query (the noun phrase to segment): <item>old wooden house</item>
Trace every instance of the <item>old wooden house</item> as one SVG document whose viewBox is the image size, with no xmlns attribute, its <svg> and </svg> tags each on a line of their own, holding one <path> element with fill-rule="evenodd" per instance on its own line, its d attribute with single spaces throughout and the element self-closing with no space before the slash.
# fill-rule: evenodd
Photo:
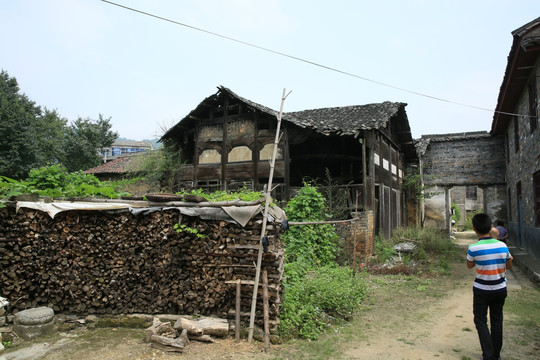
<svg viewBox="0 0 540 360">
<path fill-rule="evenodd" d="M 294 193 L 295 189 L 302 186 L 304 179 L 321 179 L 328 170 L 334 181 L 347 186 L 350 191 L 349 202 L 352 212 L 358 203 L 359 211 L 372 211 L 375 219 L 374 229 L 389 235 L 394 228 L 407 222 L 406 200 L 403 184 L 406 168 L 411 164 L 417 164 L 417 158 L 404 103 L 384 102 L 375 104 L 318 109 L 284 113 L 282 117 L 281 134 L 274 171 L 273 183 L 277 186 L 273 193 L 274 198 L 287 201 Z M 276 111 L 239 96 L 226 87 L 219 87 L 217 92 L 203 100 L 196 108 L 163 135 L 161 141 L 171 141 L 180 147 L 184 166 L 178 182 L 181 188 L 204 188 L 230 190 L 243 185 L 259 191 L 268 182 L 278 116 Z"/>
</svg>

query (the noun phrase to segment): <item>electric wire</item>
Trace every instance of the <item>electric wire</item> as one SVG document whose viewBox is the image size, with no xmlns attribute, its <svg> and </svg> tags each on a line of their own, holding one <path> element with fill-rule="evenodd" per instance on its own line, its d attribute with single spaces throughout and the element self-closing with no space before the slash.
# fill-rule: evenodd
<svg viewBox="0 0 540 360">
<path fill-rule="evenodd" d="M 483 107 L 462 103 L 423 93 L 392 85 L 368 78 L 346 71 L 312 61 L 303 58 L 288 54 L 251 43 L 234 38 L 214 32 L 197 27 L 177 21 L 157 15 L 140 10 L 117 3 L 107 0 L 101 0 L 102 2 L 157 19 L 194 30 L 231 41 L 247 46 L 271 53 L 298 61 L 334 72 L 366 81 L 382 86 L 423 97 L 452 104 L 471 108 L 484 111 L 506 115 L 517 116 L 525 116 L 527 115 L 499 111 Z"/>
</svg>

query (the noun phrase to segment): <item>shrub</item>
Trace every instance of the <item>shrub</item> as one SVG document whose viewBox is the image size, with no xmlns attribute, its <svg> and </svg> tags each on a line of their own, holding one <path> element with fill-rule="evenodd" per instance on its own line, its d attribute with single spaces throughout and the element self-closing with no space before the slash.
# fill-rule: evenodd
<svg viewBox="0 0 540 360">
<path fill-rule="evenodd" d="M 293 226 L 281 237 L 286 245 L 284 272 L 285 280 L 285 289 L 280 317 L 280 334 L 285 337 L 298 336 L 309 339 L 315 339 L 328 327 L 338 319 L 348 319 L 358 307 L 365 294 L 365 286 L 358 276 L 354 276 L 350 268 L 339 268 L 334 261 L 337 250 L 337 236 L 332 226 L 327 224 L 321 225 L 311 225 Z M 305 183 L 304 186 L 285 208 L 289 221 L 310 221 L 315 222 L 326 219 L 326 208 L 324 199 L 315 187 Z"/>
<path fill-rule="evenodd" d="M 291 284 L 287 283 L 281 315 L 280 332 L 283 336 L 298 336 L 308 339 L 317 339 L 320 333 L 340 319 L 349 319 L 358 308 L 366 293 L 366 285 L 358 275 L 354 275 L 351 269 L 337 266 L 324 266 L 308 272 L 302 281 L 296 281 Z"/>
<path fill-rule="evenodd" d="M 283 235 L 282 239 L 287 248 L 286 253 L 286 261 L 290 263 L 298 261 L 305 262 L 314 266 L 329 264 L 333 262 L 336 256 L 338 247 L 337 244 L 338 237 L 332 225 L 328 224 L 321 225 L 305 225 L 292 227 Z M 306 183 L 295 197 L 291 199 L 285 208 L 288 220 L 292 221 L 313 222 L 326 220 L 325 203 L 323 196 L 318 192 L 316 188 Z"/>
</svg>

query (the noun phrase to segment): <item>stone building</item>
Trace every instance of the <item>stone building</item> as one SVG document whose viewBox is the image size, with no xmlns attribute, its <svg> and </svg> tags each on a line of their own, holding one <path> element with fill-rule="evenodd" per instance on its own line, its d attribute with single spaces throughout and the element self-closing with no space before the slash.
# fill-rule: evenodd
<svg viewBox="0 0 540 360">
<path fill-rule="evenodd" d="M 508 58 L 507 66 L 499 94 L 496 110 L 492 124 L 491 133 L 504 139 L 506 174 L 506 186 L 508 209 L 508 228 L 512 241 L 540 261 L 540 127 L 538 119 L 540 64 L 540 17 L 512 32 L 513 42 Z"/>
<path fill-rule="evenodd" d="M 462 226 L 467 216 L 476 211 L 484 210 L 495 220 L 507 220 L 505 178 L 504 139 L 485 132 L 462 133 L 439 135 L 424 135 L 417 143 L 417 147 L 425 192 L 425 198 L 421 207 L 421 212 L 424 225 L 446 229 L 450 230 L 451 222 L 450 218 L 452 203 L 458 207 L 462 216 L 461 220 L 456 224 L 458 228 Z"/>
</svg>

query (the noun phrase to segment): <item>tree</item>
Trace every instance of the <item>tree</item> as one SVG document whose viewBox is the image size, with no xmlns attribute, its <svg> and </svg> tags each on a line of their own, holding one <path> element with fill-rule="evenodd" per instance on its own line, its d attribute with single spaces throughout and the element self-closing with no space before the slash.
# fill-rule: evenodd
<svg viewBox="0 0 540 360">
<path fill-rule="evenodd" d="M 4 70 L 0 74 L 0 174 L 15 178 L 21 178 L 25 176 L 31 168 L 37 165 L 39 152 L 35 144 L 32 140 L 33 136 L 31 130 L 35 121 L 35 117 L 41 113 L 41 109 L 37 106 L 24 95 L 19 93 L 19 87 L 15 78 L 11 78 Z"/>
<path fill-rule="evenodd" d="M 38 106 L 20 91 L 17 81 L 14 77 L 10 77 L 6 71 L 2 70 L 0 74 L 0 174 L 14 179 L 23 179 L 27 177 L 30 170 L 51 164 L 63 163 L 70 172 L 87 169 L 100 164 L 99 151 L 104 147 L 108 147 L 118 137 L 117 133 L 110 131 L 111 127 L 110 119 L 104 119 L 101 114 L 97 121 L 80 118 L 74 121 L 72 125 L 67 126 L 67 120 L 59 116 L 57 112 Z"/>
<path fill-rule="evenodd" d="M 97 122 L 88 118 L 85 119 L 79 118 L 73 122 L 71 126 L 67 127 L 60 157 L 60 162 L 65 165 L 69 172 L 73 172 L 79 170 L 85 170 L 92 167 L 98 166 L 101 162 L 101 158 L 98 152 L 103 148 L 111 146 L 114 140 L 118 138 L 118 133 L 111 131 L 112 124 L 110 122 L 110 118 L 106 119 L 100 114 Z"/>
</svg>

